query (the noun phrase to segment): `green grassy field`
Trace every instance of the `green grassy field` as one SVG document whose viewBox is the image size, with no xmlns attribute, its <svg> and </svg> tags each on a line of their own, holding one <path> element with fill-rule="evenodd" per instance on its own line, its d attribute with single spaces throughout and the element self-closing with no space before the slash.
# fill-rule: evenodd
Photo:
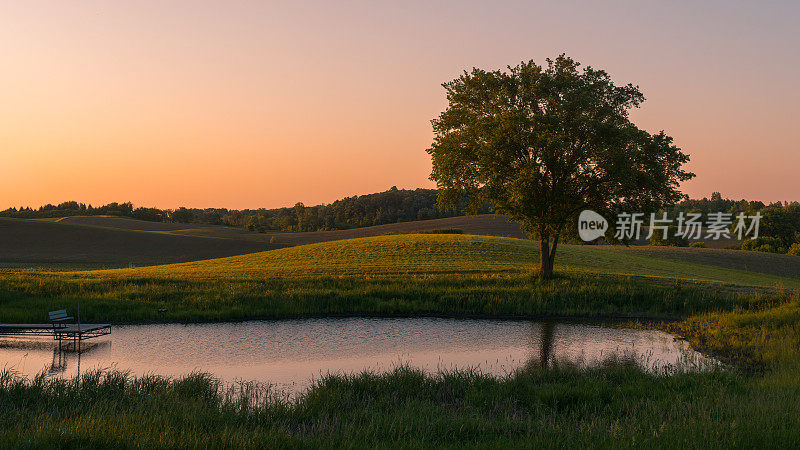
<svg viewBox="0 0 800 450">
<path fill-rule="evenodd" d="M 531 275 L 537 265 L 538 251 L 536 244 L 528 240 L 465 235 L 420 234 L 383 236 L 314 244 L 225 258 L 178 264 L 114 270 L 66 272 L 6 271 L 0 280 L 0 322 L 39 322 L 46 311 L 56 308 L 77 309 L 79 301 L 83 320 L 116 322 L 226 320 L 333 314 L 452 314 L 536 316 L 574 316 L 679 317 L 703 311 L 748 307 L 788 294 L 782 292 L 800 288 L 800 279 L 616 251 L 608 247 L 560 246 L 557 269 L 561 276 L 548 283 L 537 283 Z"/>
<path fill-rule="evenodd" d="M 625 361 L 612 361 L 593 370 L 562 366 L 545 369 L 529 367 L 500 380 L 467 371 L 429 376 L 407 368 L 392 373 L 326 377 L 294 401 L 270 398 L 270 392 L 252 385 L 236 395 L 201 374 L 174 381 L 150 377 L 134 379 L 115 373 L 87 375 L 80 381 L 19 380 L 7 373 L 0 377 L 0 446 L 135 447 L 323 447 L 530 446 L 591 447 L 798 447 L 800 438 L 800 278 L 759 254 L 700 249 L 696 254 L 566 245 L 559 248 L 556 279 L 544 282 L 532 276 L 538 256 L 536 244 L 525 240 L 479 236 L 426 234 L 385 236 L 314 244 L 219 259 L 140 268 L 74 272 L 6 271 L 0 277 L 0 322 L 39 321 L 48 309 L 80 306 L 84 321 L 190 321 L 342 314 L 411 315 L 415 314 L 616 318 L 626 319 L 631 326 L 654 326 L 687 337 L 694 347 L 728 362 L 727 370 L 666 376 L 648 375 Z M 639 323 L 640 318 L 673 320 Z"/>
</svg>

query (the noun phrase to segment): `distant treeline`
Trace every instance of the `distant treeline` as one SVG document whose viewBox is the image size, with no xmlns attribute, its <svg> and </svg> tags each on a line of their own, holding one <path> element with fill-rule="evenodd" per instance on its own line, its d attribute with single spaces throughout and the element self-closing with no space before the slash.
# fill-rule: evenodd
<svg viewBox="0 0 800 450">
<path fill-rule="evenodd" d="M 160 210 L 156 208 L 134 208 L 132 202 L 120 203 L 113 202 L 106 205 L 95 207 L 74 201 L 66 201 L 57 205 L 47 204 L 36 209 L 30 207 L 10 208 L 0 212 L 0 217 L 23 218 L 51 218 L 73 216 L 110 215 L 128 217 L 151 221 L 169 221 L 168 210 Z"/>
<path fill-rule="evenodd" d="M 309 206 L 298 203 L 293 206 L 273 209 L 233 210 L 222 208 L 190 208 L 166 209 L 135 207 L 131 202 L 110 204 L 95 207 L 74 201 L 63 202 L 57 205 L 48 204 L 35 209 L 28 207 L 19 209 L 13 208 L 0 212 L 0 217 L 27 218 L 47 218 L 71 216 L 112 215 L 159 222 L 195 223 L 241 227 L 260 232 L 277 231 L 322 231 L 354 228 L 408 221 L 432 219 L 464 215 L 467 207 L 467 198 L 454 210 L 442 210 L 437 205 L 437 189 L 402 190 L 393 187 L 385 192 L 349 197 L 325 205 Z M 684 200 L 667 210 L 671 218 L 679 212 L 700 212 L 705 217 L 712 212 L 746 213 L 751 215 L 758 211 L 762 215 L 759 239 L 743 243 L 745 249 L 781 253 L 800 254 L 800 203 L 777 202 L 768 204 L 758 201 L 735 200 L 724 198 L 716 191 L 710 198 Z M 485 204 L 476 212 L 481 213 L 492 213 L 491 205 Z"/>
<path fill-rule="evenodd" d="M 774 207 L 781 208 L 790 203 L 784 203 L 778 202 L 767 204 L 760 201 L 734 200 L 722 197 L 721 193 L 717 192 L 713 192 L 711 198 L 693 199 L 687 199 L 683 200 L 673 207 L 666 210 L 671 213 L 685 212 L 698 212 L 702 213 L 704 217 L 709 213 L 716 212 L 726 212 L 733 213 L 753 211 L 758 211 L 767 207 Z"/>
<path fill-rule="evenodd" d="M 254 231 L 322 231 L 354 228 L 409 221 L 441 218 L 463 215 L 467 204 L 466 200 L 454 210 L 442 210 L 437 205 L 437 189 L 402 190 L 393 187 L 385 192 L 349 197 L 325 205 L 309 206 L 298 203 L 293 206 L 273 209 L 235 210 L 224 208 L 210 208 L 202 209 L 181 207 L 177 209 L 164 209 L 139 207 L 135 208 L 131 202 L 110 204 L 97 207 L 74 201 L 63 202 L 57 205 L 48 204 L 35 209 L 28 207 L 18 209 L 12 208 L 0 212 L 0 217 L 25 218 L 47 218 L 71 216 L 112 215 L 159 222 L 195 223 L 244 227 Z M 479 209 L 479 213 L 491 213 L 488 203 Z"/>
<path fill-rule="evenodd" d="M 765 204 L 759 201 L 732 200 L 723 198 L 719 192 L 714 192 L 710 199 L 695 200 L 691 199 L 684 200 L 671 210 L 675 212 L 701 212 L 705 218 L 709 212 L 727 212 L 735 215 L 742 212 L 752 216 L 758 211 L 762 216 L 760 220 L 759 235 L 757 239 L 744 241 L 740 246 L 741 249 L 777 253 L 787 253 L 793 255 L 800 256 L 800 205 L 797 201 L 791 202 L 776 202 Z"/>
</svg>

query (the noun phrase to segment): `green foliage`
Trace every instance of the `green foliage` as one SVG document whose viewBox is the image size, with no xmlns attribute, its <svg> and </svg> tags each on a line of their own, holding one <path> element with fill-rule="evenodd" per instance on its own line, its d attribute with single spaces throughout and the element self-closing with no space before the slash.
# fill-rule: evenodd
<svg viewBox="0 0 800 450">
<path fill-rule="evenodd" d="M 449 206 L 464 194 L 475 200 L 487 199 L 498 212 L 508 214 L 529 234 L 541 239 L 541 269 L 546 277 L 551 272 L 559 238 L 581 210 L 590 208 L 603 212 L 625 205 L 638 211 L 650 211 L 683 198 L 676 186 L 694 175 L 681 169 L 690 158 L 673 145 L 672 138 L 662 133 L 651 135 L 629 121 L 628 110 L 639 105 L 645 98 L 634 85 L 616 86 L 606 72 L 589 67 L 579 70 L 579 63 L 562 55 L 541 67 L 532 61 L 511 68 L 506 72 L 474 69 L 443 85 L 447 93 L 448 108 L 432 121 L 435 137 L 429 152 L 433 165 L 431 179 L 438 183 L 440 205 Z"/>
<path fill-rule="evenodd" d="M 786 253 L 786 248 L 783 246 L 783 242 L 779 239 L 767 236 L 760 236 L 755 239 L 748 239 L 741 243 L 741 250 L 746 250 L 763 252 L 774 253 Z"/>
<path fill-rule="evenodd" d="M 435 219 L 462 215 L 466 204 L 464 199 L 459 200 L 453 208 L 448 210 L 437 207 L 437 191 L 433 189 L 404 190 L 393 187 L 386 191 L 378 193 L 344 198 L 327 205 L 307 206 L 300 203 L 291 208 L 227 211 L 222 220 L 225 225 L 243 226 L 253 231 L 265 232 L 270 231 L 285 231 L 306 232 L 345 229 L 419 220 Z M 481 212 L 489 212 L 488 205 L 483 205 L 477 209 Z"/>
<path fill-rule="evenodd" d="M 705 242 L 701 242 L 699 241 L 697 242 L 691 242 L 689 245 L 689 247 L 694 248 L 706 248 L 707 246 Z"/>
<path fill-rule="evenodd" d="M 792 244 L 787 253 L 789 255 L 800 256 L 800 243 L 796 243 Z"/>
<path fill-rule="evenodd" d="M 735 218 L 738 213 L 744 213 L 749 216 L 753 216 L 757 213 L 761 214 L 758 236 L 780 240 L 779 244 L 774 241 L 764 242 L 760 245 L 748 244 L 739 248 L 754 250 L 758 247 L 764 247 L 758 251 L 784 253 L 779 249 L 786 249 L 796 242 L 800 242 L 800 202 L 787 203 L 778 202 L 767 205 L 761 202 L 741 200 L 736 201 L 722 197 L 719 192 L 713 192 L 711 199 L 705 198 L 697 200 L 693 199 L 686 199 L 668 209 L 670 216 L 674 217 L 679 213 L 698 212 L 702 214 L 706 220 L 709 213 L 716 212 L 726 212 L 732 214 L 733 223 L 731 227 L 731 232 L 737 223 Z"/>
<path fill-rule="evenodd" d="M 684 199 L 672 207 L 668 208 L 671 217 L 676 216 L 678 212 L 689 213 L 687 212 L 701 213 L 703 217 L 707 217 L 709 213 L 720 212 L 728 212 L 732 213 L 739 212 L 754 212 L 766 207 L 764 203 L 759 201 L 735 200 L 723 198 L 720 192 L 713 192 L 711 198 L 693 199 Z"/>
<path fill-rule="evenodd" d="M 759 236 L 774 238 L 780 241 L 780 245 L 774 247 L 779 247 L 788 248 L 795 242 L 800 241 L 800 204 L 795 203 L 783 206 L 773 206 L 760 210 L 762 216 Z"/>
<path fill-rule="evenodd" d="M 162 211 L 154 208 L 134 208 L 131 202 L 119 203 L 113 202 L 103 206 L 95 207 L 74 201 L 67 201 L 57 205 L 49 204 L 43 205 L 36 209 L 30 207 L 10 208 L 0 212 L 0 217 L 25 218 L 52 218 L 70 216 L 99 215 L 114 215 L 138 218 L 142 220 L 154 220 L 161 221 L 164 217 Z"/>
<path fill-rule="evenodd" d="M 451 209 L 442 209 L 437 206 L 437 191 L 433 189 L 402 190 L 392 186 L 388 191 L 344 198 L 327 205 L 307 206 L 299 202 L 292 207 L 250 210 L 230 210 L 226 208 L 208 208 L 204 209 L 180 207 L 174 210 L 161 210 L 154 208 L 134 208 L 130 202 L 121 204 L 113 203 L 96 208 L 75 202 L 66 202 L 56 206 L 48 204 L 35 210 L 31 208 L 11 208 L 0 212 L 0 217 L 23 218 L 47 218 L 73 216 L 112 215 L 159 222 L 195 223 L 243 227 L 256 232 L 281 231 L 308 232 L 355 228 L 393 223 L 450 217 L 462 215 L 467 205 L 467 199 L 458 199 Z M 491 212 L 488 203 L 477 206 L 477 212 L 487 213 Z"/>
</svg>

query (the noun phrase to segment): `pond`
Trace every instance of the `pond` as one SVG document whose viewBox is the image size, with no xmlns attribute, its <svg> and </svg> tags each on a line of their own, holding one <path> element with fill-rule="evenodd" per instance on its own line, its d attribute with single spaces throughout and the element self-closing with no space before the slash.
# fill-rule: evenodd
<svg viewBox="0 0 800 450">
<path fill-rule="evenodd" d="M 660 373 L 688 370 L 705 370 L 716 365 L 715 361 L 691 349 L 686 342 L 659 331 L 605 327 L 595 325 L 470 319 L 405 318 L 327 318 L 313 319 L 202 324 L 162 324 L 114 326 L 111 335 L 83 342 L 81 353 L 60 350 L 51 339 L 27 340 L 0 338 L 0 367 L 30 377 L 44 371 L 53 376 L 71 376 L 88 370 L 113 368 L 137 375 L 152 374 L 176 377 L 195 371 L 207 372 L 225 382 L 250 381 L 272 384 L 282 392 L 295 393 L 306 389 L 314 379 L 325 373 L 351 373 L 365 370 L 386 371 L 404 363 L 428 371 L 474 368 L 484 373 L 503 376 L 525 366 L 569 362 L 582 366 L 592 366 L 610 358 L 630 358 L 645 370 Z"/>
</svg>

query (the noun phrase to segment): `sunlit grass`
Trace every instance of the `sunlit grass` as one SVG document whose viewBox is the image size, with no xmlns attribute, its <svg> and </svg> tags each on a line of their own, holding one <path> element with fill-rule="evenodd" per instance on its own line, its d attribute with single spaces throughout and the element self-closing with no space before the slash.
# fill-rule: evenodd
<svg viewBox="0 0 800 450">
<path fill-rule="evenodd" d="M 96 272 L 109 276 L 135 277 L 168 274 L 172 276 L 224 278 L 239 277 L 340 275 L 355 274 L 386 274 L 495 273 L 505 271 L 530 271 L 538 266 L 538 246 L 534 241 L 519 239 L 469 235 L 442 235 L 418 234 L 380 236 L 313 244 L 226 258 L 160 266 Z M 613 251 L 603 248 L 591 246 L 560 245 L 556 268 L 566 272 L 583 271 L 608 274 L 637 275 L 710 281 L 737 284 L 794 288 L 800 288 L 800 278 L 789 278 Z"/>
<path fill-rule="evenodd" d="M 699 312 L 761 307 L 768 302 L 783 301 L 793 295 L 782 291 L 796 288 L 800 280 L 636 255 L 583 246 L 561 246 L 557 279 L 542 283 L 530 276 L 537 266 L 538 250 L 532 241 L 494 237 L 422 234 L 385 236 L 315 244 L 234 257 L 179 264 L 128 269 L 74 272 L 9 271 L 0 276 L 0 322 L 38 322 L 48 310 L 66 308 L 75 311 L 80 303 L 83 320 L 107 322 L 229 320 L 332 314 L 412 315 L 416 314 L 467 315 L 568 316 L 681 317 Z"/>
</svg>

